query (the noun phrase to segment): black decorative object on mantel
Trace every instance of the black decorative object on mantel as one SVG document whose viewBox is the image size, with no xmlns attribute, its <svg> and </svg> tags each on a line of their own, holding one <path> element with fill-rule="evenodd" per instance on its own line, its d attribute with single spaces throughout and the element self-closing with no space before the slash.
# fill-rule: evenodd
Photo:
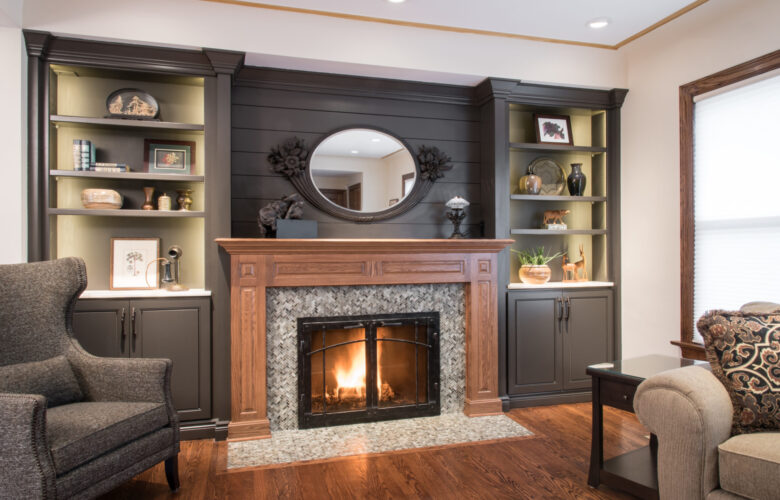
<svg viewBox="0 0 780 500">
<path fill-rule="evenodd" d="M 463 233 L 461 232 L 460 228 L 462 221 L 466 218 L 465 208 L 471 204 L 468 201 L 460 197 L 456 196 L 446 203 L 446 205 L 449 209 L 445 214 L 448 219 L 453 223 L 454 227 L 453 232 L 449 237 L 449 239 L 460 239 L 468 237 Z"/>
<path fill-rule="evenodd" d="M 571 163 L 572 171 L 567 178 L 568 189 L 571 196 L 583 196 L 587 181 L 585 174 L 581 171 L 582 163 Z"/>
<path fill-rule="evenodd" d="M 358 223 L 371 223 L 396 217 L 408 211 L 419 203 L 428 193 L 436 180 L 443 177 L 445 172 L 452 168 L 450 157 L 436 147 L 420 146 L 416 155 L 412 155 L 415 165 L 417 181 L 410 192 L 399 202 L 383 210 L 375 212 L 362 212 L 337 205 L 326 198 L 314 184 L 310 170 L 310 161 L 319 144 L 334 134 L 350 129 L 350 127 L 345 127 L 323 136 L 311 151 L 302 139 L 295 137 L 286 140 L 278 146 L 272 148 L 267 158 L 273 172 L 285 176 L 305 199 L 315 207 L 332 216 Z M 386 131 L 360 125 L 359 129 L 376 130 L 391 136 L 411 152 L 411 147 L 402 139 Z"/>
<path fill-rule="evenodd" d="M 297 193 L 294 193 L 283 197 L 278 201 L 273 202 L 260 209 L 258 215 L 258 223 L 261 237 L 275 237 L 277 229 L 277 219 L 301 219 L 303 211 L 304 202 Z"/>
</svg>

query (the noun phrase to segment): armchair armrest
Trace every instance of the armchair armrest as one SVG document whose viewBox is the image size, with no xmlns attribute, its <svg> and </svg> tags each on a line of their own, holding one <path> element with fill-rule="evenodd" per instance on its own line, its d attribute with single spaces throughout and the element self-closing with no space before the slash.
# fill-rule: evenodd
<svg viewBox="0 0 780 500">
<path fill-rule="evenodd" d="M 634 400 L 634 409 L 641 423 L 658 437 L 658 480 L 660 497 L 666 499 L 702 499 L 719 486 L 717 446 L 730 437 L 732 418 L 732 405 L 727 391 L 712 373 L 701 367 L 691 366 L 672 370 L 652 376 L 639 385 Z"/>
<path fill-rule="evenodd" d="M 56 475 L 46 439 L 45 428 L 46 399 L 42 395 L 0 393 L 0 419 L 3 423 L 0 429 L 0 498 L 53 498 L 55 494 L 55 479 Z"/>
<path fill-rule="evenodd" d="M 176 417 L 171 397 L 170 386 L 172 363 L 169 359 L 135 358 L 106 358 L 93 356 L 80 349 L 70 349 L 67 356 L 72 366 L 86 399 L 92 401 L 154 402 L 166 404 L 169 416 L 173 421 Z"/>
</svg>

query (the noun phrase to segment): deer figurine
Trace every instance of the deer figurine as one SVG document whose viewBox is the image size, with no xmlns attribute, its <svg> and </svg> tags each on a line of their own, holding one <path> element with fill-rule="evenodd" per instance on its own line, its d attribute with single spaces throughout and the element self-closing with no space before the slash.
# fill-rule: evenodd
<svg viewBox="0 0 780 500">
<path fill-rule="evenodd" d="M 564 254 L 562 260 L 563 282 L 577 282 L 588 281 L 588 278 L 586 266 L 586 260 L 583 245 L 580 243 L 579 248 L 580 260 L 576 262 L 568 262 L 567 254 Z M 571 274 L 571 279 L 568 278 Z"/>
</svg>

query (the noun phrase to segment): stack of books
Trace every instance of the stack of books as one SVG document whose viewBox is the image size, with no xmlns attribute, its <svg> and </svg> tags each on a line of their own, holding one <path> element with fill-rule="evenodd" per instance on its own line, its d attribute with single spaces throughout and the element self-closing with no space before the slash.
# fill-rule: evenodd
<svg viewBox="0 0 780 500">
<path fill-rule="evenodd" d="M 78 171 L 85 170 L 89 170 L 90 165 L 95 162 L 95 149 L 93 144 L 89 140 L 75 139 L 73 141 L 73 154 L 74 170 Z"/>
<path fill-rule="evenodd" d="M 88 170 L 92 171 L 103 172 L 126 172 L 131 170 L 125 163 L 97 162 L 96 162 L 89 165 Z"/>
<path fill-rule="evenodd" d="M 76 171 L 116 172 L 126 172 L 131 170 L 125 163 L 105 162 L 96 162 L 96 153 L 95 148 L 90 140 L 73 139 L 73 169 Z"/>
</svg>

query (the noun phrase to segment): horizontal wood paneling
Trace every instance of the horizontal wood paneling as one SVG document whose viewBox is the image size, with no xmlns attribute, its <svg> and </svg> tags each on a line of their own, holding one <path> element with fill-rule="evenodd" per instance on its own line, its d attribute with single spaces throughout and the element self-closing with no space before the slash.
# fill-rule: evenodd
<svg viewBox="0 0 780 500">
<path fill-rule="evenodd" d="M 389 98 L 378 99 L 379 96 L 365 97 L 350 96 L 329 91 L 327 99 L 323 99 L 321 93 L 309 93 L 297 92 L 296 104 L 299 109 L 304 109 L 345 113 L 346 112 L 365 114 L 384 114 L 389 104 L 393 107 L 397 116 L 459 120 L 467 119 L 473 121 L 478 121 L 479 117 L 473 108 L 430 102 L 413 102 Z M 281 100 L 285 99 L 289 91 L 263 88 L 263 92 L 258 94 L 255 88 L 237 87 L 234 93 L 233 103 L 239 105 L 269 107 L 276 107 Z"/>
<path fill-rule="evenodd" d="M 231 189 L 233 198 L 263 198 L 278 199 L 283 196 L 296 191 L 291 182 L 283 177 L 266 177 L 233 175 Z M 480 191 L 479 184 L 454 183 L 440 180 L 435 183 L 426 197 L 424 202 L 435 203 L 444 203 L 454 196 L 458 195 L 474 203 L 479 203 Z"/>
<path fill-rule="evenodd" d="M 434 203 L 422 202 L 407 212 L 387 222 L 398 224 L 414 224 L 421 220 L 426 221 L 432 221 L 439 224 L 448 224 L 445 214 L 445 210 L 440 203 Z M 234 198 L 232 204 L 233 222 L 255 222 L 260 208 L 275 200 L 251 198 L 238 199 Z M 328 214 L 317 215 L 317 210 L 307 204 L 304 209 L 303 218 L 308 219 L 318 216 L 319 223 L 343 223 L 344 221 Z M 469 206 L 470 210 L 462 223 L 467 224 L 479 224 L 481 220 L 479 215 L 481 209 L 480 204 Z"/>
<path fill-rule="evenodd" d="M 233 152 L 232 157 L 232 171 L 233 175 L 240 175 L 285 178 L 282 174 L 273 173 L 267 161 L 267 153 L 257 153 Z M 447 172 L 443 181 L 453 183 L 480 183 L 481 167 L 479 163 L 471 163 L 452 161 L 453 168 Z"/>
<path fill-rule="evenodd" d="M 302 138 L 310 148 L 336 128 L 368 126 L 384 129 L 406 141 L 415 153 L 421 145 L 438 147 L 452 158 L 453 168 L 437 181 L 420 204 L 399 217 L 371 225 L 350 223 L 324 213 L 307 203 L 303 218 L 319 221 L 319 237 L 388 237 L 439 238 L 451 235 L 453 225 L 446 219 L 444 203 L 454 196 L 462 196 L 471 202 L 463 229 L 480 238 L 482 217 L 480 198 L 481 167 L 479 114 L 474 106 L 467 104 L 469 93 L 463 88 L 425 84 L 425 89 L 413 83 L 370 79 L 356 80 L 352 77 L 248 68 L 238 78 L 232 94 L 232 171 L 231 175 L 232 233 L 233 237 L 254 237 L 258 235 L 256 220 L 258 209 L 296 190 L 285 177 L 271 171 L 267 156 L 271 149 L 292 136 Z"/>
<path fill-rule="evenodd" d="M 399 136 L 412 138 L 432 140 L 456 140 L 479 141 L 479 124 L 475 122 L 435 119 L 364 113 L 353 113 L 307 110 L 292 108 L 233 105 L 232 124 L 233 129 L 253 129 L 318 133 L 325 134 L 341 127 L 369 125 L 388 130 Z"/>
<path fill-rule="evenodd" d="M 304 140 L 305 144 L 312 147 L 325 134 L 315 133 L 262 130 L 240 129 L 233 128 L 233 152 L 260 153 L 263 164 L 269 168 L 266 157 L 271 149 L 294 135 Z M 480 163 L 478 143 L 469 142 L 460 140 L 430 140 L 410 138 L 406 138 L 407 142 L 415 151 L 422 145 L 438 147 L 447 153 L 451 158 L 453 162 L 470 163 Z"/>
<path fill-rule="evenodd" d="M 318 237 L 323 238 L 423 238 L 427 239 L 436 238 L 448 238 L 452 232 L 452 224 L 410 224 L 392 223 L 360 224 L 346 222 L 339 223 L 318 223 Z M 234 222 L 232 224 L 232 235 L 237 238 L 248 237 L 258 237 L 257 225 L 253 222 Z M 481 238 L 481 225 L 462 225 L 460 230 L 470 237 Z"/>
</svg>

